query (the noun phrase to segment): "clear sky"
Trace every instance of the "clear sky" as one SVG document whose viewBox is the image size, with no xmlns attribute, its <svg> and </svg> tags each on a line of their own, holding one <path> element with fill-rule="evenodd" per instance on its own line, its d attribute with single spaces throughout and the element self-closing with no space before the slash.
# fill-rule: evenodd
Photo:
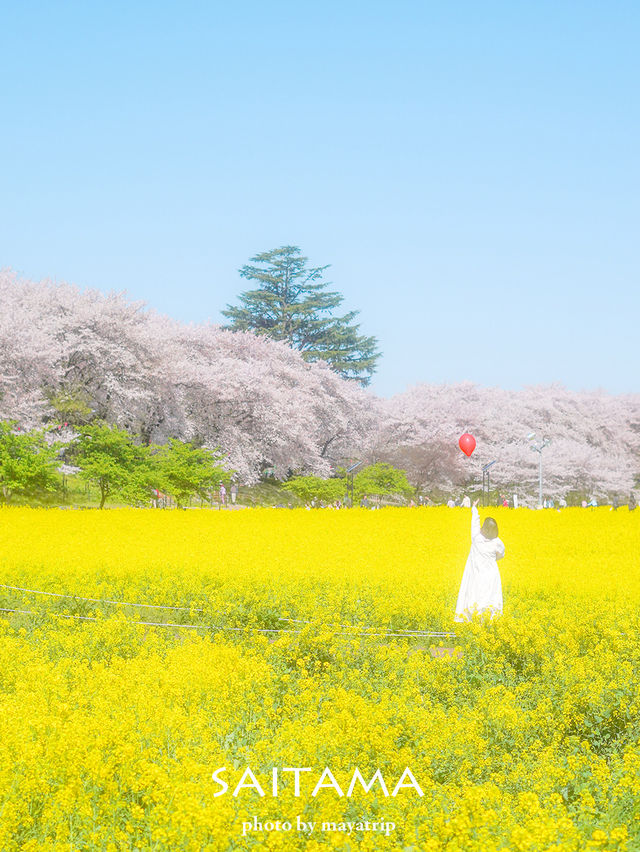
<svg viewBox="0 0 640 852">
<path fill-rule="evenodd" d="M 30 278 L 49 278 L 104 290 L 119 289 L 178 319 L 222 321 L 219 312 L 247 285 L 236 272 L 255 253 L 286 244 L 299 245 L 313 265 L 331 264 L 329 281 L 345 296 L 344 309 L 360 309 L 361 332 L 377 335 L 383 354 L 372 389 L 387 396 L 415 383 L 470 381 L 508 388 L 558 381 L 573 389 L 603 388 L 612 392 L 640 391 L 639 209 L 640 205 L 640 3 L 579 0 L 479 2 L 278 2 L 9 2 L 0 0 L 0 264 Z"/>
</svg>

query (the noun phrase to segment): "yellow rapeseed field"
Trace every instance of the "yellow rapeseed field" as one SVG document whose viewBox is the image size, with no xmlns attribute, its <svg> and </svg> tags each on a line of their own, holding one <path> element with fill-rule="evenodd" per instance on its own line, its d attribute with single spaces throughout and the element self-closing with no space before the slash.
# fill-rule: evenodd
<svg viewBox="0 0 640 852">
<path fill-rule="evenodd" d="M 455 624 L 452 614 L 469 545 L 469 509 L 182 511 L 143 510 L 81 511 L 0 509 L 1 608 L 0 630 L 0 850 L 166 850 L 301 849 L 568 852 L 640 849 L 640 646 L 640 512 L 570 509 L 563 512 L 493 509 L 508 553 L 500 564 L 506 613 L 491 623 Z M 459 648 L 458 656 L 433 656 L 430 645 Z M 366 784 L 381 770 L 370 789 L 351 781 L 357 768 Z M 455 632 L 455 637 L 427 637 L 408 631 Z"/>
</svg>

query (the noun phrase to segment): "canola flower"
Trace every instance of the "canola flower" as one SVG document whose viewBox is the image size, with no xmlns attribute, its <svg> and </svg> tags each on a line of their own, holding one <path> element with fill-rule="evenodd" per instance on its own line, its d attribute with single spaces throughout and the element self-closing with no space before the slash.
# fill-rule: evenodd
<svg viewBox="0 0 640 852">
<path fill-rule="evenodd" d="M 395 849 L 458 852 L 576 852 L 582 850 L 633 852 L 640 848 L 640 702 L 636 688 L 639 673 L 640 517 L 630 512 L 493 510 L 508 551 L 501 565 L 506 614 L 490 623 L 455 624 L 453 610 L 468 546 L 468 511 L 423 508 L 348 511 L 260 510 L 236 512 L 0 510 L 0 608 L 24 612 L 0 612 L 0 848 L 4 850 L 68 850 Z M 425 795 L 408 788 L 386 797 L 377 784 L 368 792 L 358 783 L 350 796 L 314 787 L 326 766 L 345 792 L 357 767 L 367 781 L 379 769 L 391 791 L 408 766 Z M 222 766 L 231 791 L 249 766 L 265 789 L 222 795 L 212 773 Z M 242 827 L 298 818 L 317 831 L 242 831 Z M 321 824 L 394 824 L 394 831 L 320 832 Z M 312 767 L 297 797 L 285 767 Z M 413 631 L 456 632 L 456 639 L 381 635 Z M 431 644 L 457 646 L 461 657 L 432 657 Z M 99 602 L 106 600 L 177 607 L 171 610 Z M 269 794 L 273 767 L 280 768 L 278 796 Z M 168 629 L 133 622 L 170 622 Z M 41 596 L 7 586 L 51 592 Z"/>
</svg>

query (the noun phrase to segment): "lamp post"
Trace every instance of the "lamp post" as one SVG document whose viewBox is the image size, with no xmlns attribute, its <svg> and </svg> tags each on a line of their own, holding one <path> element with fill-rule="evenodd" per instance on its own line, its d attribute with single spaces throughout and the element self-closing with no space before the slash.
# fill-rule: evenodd
<svg viewBox="0 0 640 852">
<path fill-rule="evenodd" d="M 483 477 L 482 481 L 482 485 L 483 507 L 485 507 L 490 500 L 490 468 L 495 464 L 497 460 L 495 460 L 490 462 L 482 467 L 482 473 Z M 487 500 L 485 503 L 485 480 L 486 482 L 486 488 Z"/>
<path fill-rule="evenodd" d="M 543 496 L 542 498 L 543 491 L 542 468 L 542 452 L 552 441 L 546 436 L 540 443 L 536 444 L 532 443 L 530 446 L 531 450 L 538 452 L 539 456 L 539 507 L 542 507 L 543 503 Z M 535 432 L 531 432 L 527 437 L 531 442 L 535 437 Z"/>
</svg>

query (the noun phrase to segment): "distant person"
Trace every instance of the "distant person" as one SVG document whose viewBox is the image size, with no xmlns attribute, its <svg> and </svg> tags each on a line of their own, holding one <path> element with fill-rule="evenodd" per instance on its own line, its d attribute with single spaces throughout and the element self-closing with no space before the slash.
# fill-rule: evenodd
<svg viewBox="0 0 640 852">
<path fill-rule="evenodd" d="M 238 487 L 237 483 L 233 482 L 230 489 L 231 499 L 232 504 L 235 504 L 237 499 L 238 491 Z"/>
<path fill-rule="evenodd" d="M 629 498 L 628 507 L 629 511 L 634 511 L 637 505 L 637 502 L 635 496 L 633 492 L 631 492 Z"/>
<path fill-rule="evenodd" d="M 226 488 L 223 482 L 220 480 L 219 492 L 220 506 L 226 505 L 227 500 L 227 496 Z"/>
<path fill-rule="evenodd" d="M 567 502 L 565 498 L 564 497 L 559 499 L 559 508 L 567 508 Z"/>
<path fill-rule="evenodd" d="M 591 501 L 587 505 L 593 509 L 598 507 L 598 503 L 595 497 L 591 499 Z"/>
<path fill-rule="evenodd" d="M 450 509 L 451 508 L 455 507 L 455 500 L 454 502 L 453 498 L 449 498 L 448 502 L 447 500 L 447 505 Z"/>
<path fill-rule="evenodd" d="M 504 508 L 508 508 L 509 507 L 509 503 L 507 497 L 505 496 L 503 496 L 502 505 Z"/>
<path fill-rule="evenodd" d="M 470 499 L 468 495 L 465 495 L 462 500 L 461 505 L 461 506 L 465 508 L 469 508 L 471 507 L 471 503 Z"/>
<path fill-rule="evenodd" d="M 497 561 L 505 556 L 505 547 L 498 535 L 498 527 L 494 518 L 486 517 L 481 527 L 476 500 L 473 504 L 471 522 L 471 547 L 464 571 L 456 606 L 455 620 L 459 622 L 469 620 L 474 613 L 493 615 L 502 614 L 503 602 L 501 582 Z"/>
<path fill-rule="evenodd" d="M 360 505 L 363 508 L 368 508 L 370 504 L 367 496 L 366 494 L 361 498 Z"/>
<path fill-rule="evenodd" d="M 588 505 L 586 500 L 583 500 L 581 503 L 582 508 L 587 508 Z"/>
</svg>

